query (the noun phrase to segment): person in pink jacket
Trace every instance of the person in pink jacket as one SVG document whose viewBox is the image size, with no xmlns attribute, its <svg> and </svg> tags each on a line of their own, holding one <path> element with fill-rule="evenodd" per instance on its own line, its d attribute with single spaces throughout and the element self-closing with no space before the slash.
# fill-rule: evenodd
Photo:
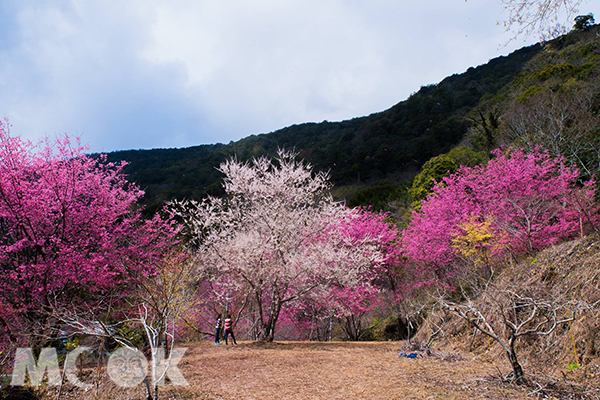
<svg viewBox="0 0 600 400">
<path fill-rule="evenodd" d="M 229 316 L 229 313 L 224 321 L 224 334 L 226 345 L 228 345 L 228 335 L 229 337 L 230 335 L 234 345 L 238 345 L 237 344 L 233 331 L 233 321 L 230 314 Z"/>
</svg>

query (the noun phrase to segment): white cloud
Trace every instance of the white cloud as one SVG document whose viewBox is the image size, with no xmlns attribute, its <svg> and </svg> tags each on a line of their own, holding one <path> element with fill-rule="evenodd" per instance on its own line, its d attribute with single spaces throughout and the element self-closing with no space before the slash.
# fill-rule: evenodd
<svg viewBox="0 0 600 400">
<path fill-rule="evenodd" d="M 0 18 L 7 22 L 0 30 L 0 113 L 10 117 L 14 132 L 33 138 L 57 132 L 80 133 L 96 152 L 127 148 L 172 147 L 235 140 L 253 133 L 268 132 L 294 123 L 352 118 L 386 109 L 426 85 L 524 45 L 516 42 L 505 48 L 498 47 L 510 38 L 495 22 L 503 18 L 500 0 L 466 1 L 462 0 L 403 2 L 388 0 L 302 0 L 160 1 L 156 0 L 104 1 L 99 0 L 16 2 L 0 2 Z"/>
</svg>

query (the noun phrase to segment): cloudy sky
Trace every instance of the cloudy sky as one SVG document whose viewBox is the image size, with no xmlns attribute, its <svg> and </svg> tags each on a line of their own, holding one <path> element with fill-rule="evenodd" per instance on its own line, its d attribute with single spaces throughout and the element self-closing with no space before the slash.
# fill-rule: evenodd
<svg viewBox="0 0 600 400">
<path fill-rule="evenodd" d="M 335 121 L 366 115 L 389 108 L 420 88 L 536 41 L 534 37 L 508 42 L 512 35 L 496 22 L 506 19 L 500 0 L 195 0 L 191 1 L 127 0 L 0 0 L 0 116 L 10 118 L 12 133 L 33 140 L 65 133 L 80 136 L 92 151 L 185 146 L 229 141 L 303 122 Z M 581 12 L 597 11 L 599 0 L 590 0 Z"/>
</svg>

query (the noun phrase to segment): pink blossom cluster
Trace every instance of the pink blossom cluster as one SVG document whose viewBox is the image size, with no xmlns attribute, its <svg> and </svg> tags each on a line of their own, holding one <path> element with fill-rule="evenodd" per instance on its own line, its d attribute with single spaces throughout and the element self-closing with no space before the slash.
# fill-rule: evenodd
<svg viewBox="0 0 600 400">
<path fill-rule="evenodd" d="M 578 183 L 578 172 L 576 168 L 568 166 L 562 157 L 553 157 L 545 151 L 537 151 L 529 153 L 513 148 L 503 151 L 499 149 L 493 152 L 494 157 L 488 164 L 474 167 L 461 167 L 458 172 L 437 183 L 429 197 L 423 202 L 422 210 L 413 212 L 411 223 L 404 231 L 402 241 L 407 256 L 419 272 L 423 281 L 432 277 L 446 279 L 456 274 L 459 265 L 457 261 L 458 251 L 455 240 L 458 236 L 466 234 L 465 227 L 472 223 L 487 224 L 493 239 L 480 245 L 487 248 L 492 259 L 500 261 L 506 257 L 531 254 L 551 245 L 595 228 L 599 218 L 593 199 L 593 182 Z"/>
<path fill-rule="evenodd" d="M 152 273 L 154 267 L 173 241 L 176 227 L 157 216 L 151 221 L 144 220 L 137 202 L 144 192 L 126 180 L 122 170 L 124 164 L 107 163 L 105 156 L 92 157 L 85 154 L 86 148 L 64 136 L 52 143 L 48 140 L 37 146 L 10 135 L 8 121 L 0 122 L 0 329 L 13 339 L 30 324 L 34 324 L 40 332 L 58 308 L 75 309 L 81 305 L 90 308 L 105 295 L 123 290 L 138 277 Z"/>
</svg>

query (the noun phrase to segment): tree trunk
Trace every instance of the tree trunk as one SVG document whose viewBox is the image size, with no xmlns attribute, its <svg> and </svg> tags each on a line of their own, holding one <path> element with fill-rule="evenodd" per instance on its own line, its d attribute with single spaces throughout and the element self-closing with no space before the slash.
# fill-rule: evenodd
<svg viewBox="0 0 600 400">
<path fill-rule="evenodd" d="M 262 340 L 266 342 L 273 342 L 274 338 L 274 332 L 275 328 L 281 309 L 282 305 L 281 301 L 275 301 L 271 308 L 271 313 L 266 323 L 262 323 L 263 338 Z"/>
<path fill-rule="evenodd" d="M 511 342 L 511 351 L 506 353 L 513 369 L 513 380 L 518 384 L 524 383 L 524 373 L 522 367 L 518 361 L 514 347 L 514 346 Z"/>
<path fill-rule="evenodd" d="M 345 323 L 343 327 L 349 340 L 354 341 L 359 341 L 361 334 L 361 322 L 360 317 L 356 318 L 354 314 L 344 317 Z"/>
</svg>

